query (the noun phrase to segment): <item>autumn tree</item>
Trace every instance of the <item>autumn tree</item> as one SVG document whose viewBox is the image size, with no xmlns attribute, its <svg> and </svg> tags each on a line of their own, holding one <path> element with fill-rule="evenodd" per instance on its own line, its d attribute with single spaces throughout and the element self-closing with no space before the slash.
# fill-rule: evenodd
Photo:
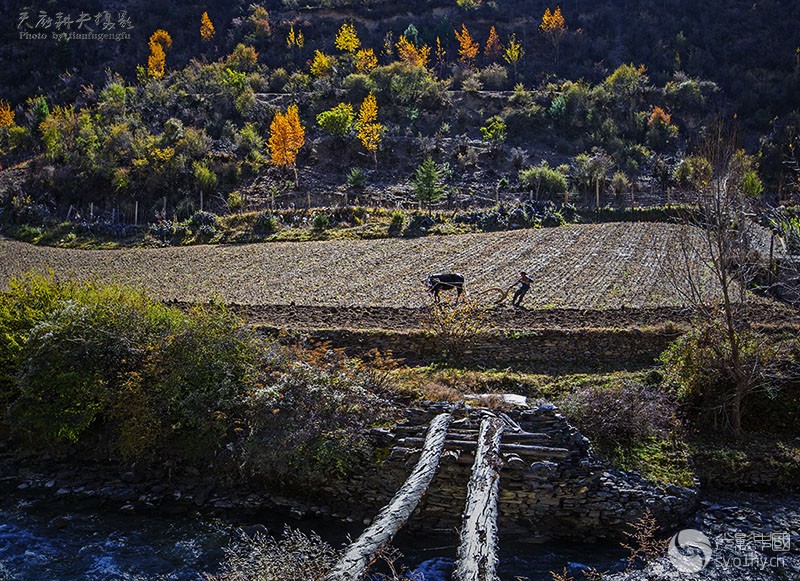
<svg viewBox="0 0 800 581">
<path fill-rule="evenodd" d="M 459 43 L 459 60 L 470 66 L 472 66 L 479 50 L 479 44 L 473 40 L 465 24 L 462 23 L 461 31 L 455 30 L 455 36 Z"/>
<path fill-rule="evenodd" d="M 256 67 L 258 60 L 258 53 L 254 47 L 246 45 L 242 43 L 238 43 L 231 54 L 226 59 L 226 65 L 233 70 L 247 72 L 252 70 Z"/>
<path fill-rule="evenodd" d="M 355 59 L 355 68 L 357 73 L 364 74 L 368 73 L 377 66 L 377 58 L 372 48 L 367 49 L 361 49 L 357 51 Z"/>
<path fill-rule="evenodd" d="M 149 37 L 148 45 L 150 52 L 148 59 L 148 75 L 152 78 L 163 78 L 165 71 L 165 60 L 166 54 L 172 46 L 172 39 L 168 32 L 162 29 L 158 29 Z"/>
<path fill-rule="evenodd" d="M 345 23 L 341 25 L 335 38 L 335 43 L 336 48 L 344 52 L 353 53 L 360 47 L 360 40 L 357 35 L 354 25 L 351 23 Z"/>
<path fill-rule="evenodd" d="M 404 36 L 400 36 L 395 46 L 397 51 L 398 60 L 411 66 L 418 67 L 426 67 L 428 63 L 430 53 L 430 49 L 426 44 L 418 48 Z"/>
<path fill-rule="evenodd" d="M 299 118 L 299 111 L 297 105 L 290 105 L 285 114 L 277 111 L 271 123 L 268 145 L 273 163 L 280 167 L 290 168 L 294 171 L 295 185 L 299 184 L 299 179 L 296 164 L 297 154 L 304 144 L 305 140 L 305 132 Z"/>
<path fill-rule="evenodd" d="M 304 45 L 304 36 L 301 30 L 295 31 L 294 25 L 291 25 L 286 41 L 287 45 L 290 49 L 297 48 L 302 48 Z"/>
<path fill-rule="evenodd" d="M 566 32 L 566 25 L 559 6 L 557 6 L 553 12 L 548 7 L 543 15 L 542 21 L 539 27 L 540 32 L 546 37 L 552 46 L 554 51 L 554 61 L 557 66 L 559 58 L 559 49 L 561 41 Z"/>
<path fill-rule="evenodd" d="M 372 153 L 374 163 L 377 168 L 377 150 L 382 140 L 382 136 L 385 130 L 385 126 L 377 122 L 377 116 L 378 112 L 377 101 L 373 93 L 370 93 L 363 101 L 359 111 L 358 119 L 356 123 L 357 135 L 358 138 L 366 150 Z"/>
<path fill-rule="evenodd" d="M 4 101 L 0 101 L 0 128 L 9 127 L 13 126 L 15 121 L 15 114 L 13 110 L 9 104 Z"/>
<path fill-rule="evenodd" d="M 439 74 L 441 75 L 443 71 L 446 64 L 446 50 L 442 45 L 439 37 L 437 35 L 436 42 L 436 64 Z"/>
<path fill-rule="evenodd" d="M 248 17 L 248 22 L 253 31 L 254 36 L 257 38 L 265 38 L 270 36 L 272 31 L 269 12 L 263 7 L 253 3 L 250 7 L 250 14 Z"/>
<path fill-rule="evenodd" d="M 516 35 L 512 33 L 508 40 L 508 44 L 503 53 L 503 57 L 506 62 L 513 66 L 515 78 L 517 74 L 517 66 L 519 62 L 524 54 L 524 50 L 520 42 L 517 40 Z"/>
<path fill-rule="evenodd" d="M 207 11 L 204 11 L 201 17 L 200 35 L 201 39 L 205 42 L 210 42 L 213 38 L 215 34 L 215 29 L 212 22 L 209 17 Z"/>
<path fill-rule="evenodd" d="M 490 30 L 489 35 L 484 50 L 484 54 L 487 59 L 493 61 L 497 60 L 503 53 L 503 48 L 496 30 L 495 26 L 493 25 Z"/>
<path fill-rule="evenodd" d="M 319 78 L 325 76 L 330 72 L 333 65 L 331 57 L 318 50 L 316 50 L 310 65 L 310 71 L 312 75 Z"/>
</svg>

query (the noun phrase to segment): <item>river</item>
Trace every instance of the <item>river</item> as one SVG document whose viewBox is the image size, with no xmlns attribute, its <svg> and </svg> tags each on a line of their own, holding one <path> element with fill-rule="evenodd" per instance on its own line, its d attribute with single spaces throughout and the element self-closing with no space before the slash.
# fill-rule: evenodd
<svg viewBox="0 0 800 581">
<path fill-rule="evenodd" d="M 198 516 L 174 518 L 148 514 L 125 514 L 96 511 L 68 511 L 69 507 L 36 504 L 26 501 L 6 499 L 0 504 L 0 580 L 17 579 L 26 581 L 81 580 L 197 579 L 205 572 L 216 572 L 224 555 L 224 547 L 230 543 L 238 526 L 249 524 Z M 602 570 L 618 565 L 626 553 L 617 546 L 597 544 L 589 545 L 556 543 L 526 544 L 502 542 L 500 572 L 502 580 L 520 578 L 551 580 L 550 571 L 561 571 L 565 566 L 574 572 L 581 566 L 596 566 Z M 401 534 L 395 543 L 404 555 L 403 564 L 429 581 L 448 580 L 456 549 L 454 537 L 425 537 Z M 354 537 L 359 533 L 359 527 L 320 519 L 298 519 L 274 515 L 258 515 L 257 522 L 265 524 L 272 534 L 279 534 L 285 523 L 305 531 L 315 530 L 334 547 L 346 542 L 348 534 Z"/>
</svg>

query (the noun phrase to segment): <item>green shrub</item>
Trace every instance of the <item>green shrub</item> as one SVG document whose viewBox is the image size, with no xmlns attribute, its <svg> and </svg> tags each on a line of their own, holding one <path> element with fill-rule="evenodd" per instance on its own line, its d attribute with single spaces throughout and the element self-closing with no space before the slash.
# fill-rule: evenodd
<svg viewBox="0 0 800 581">
<path fill-rule="evenodd" d="M 359 168 L 353 168 L 348 172 L 347 179 L 347 184 L 349 188 L 356 192 L 360 192 L 364 190 L 366 186 L 366 174 Z"/>
<path fill-rule="evenodd" d="M 259 235 L 269 235 L 277 231 L 279 227 L 278 219 L 272 214 L 268 212 L 264 212 L 259 214 L 255 221 L 253 228 L 255 233 Z"/>
<path fill-rule="evenodd" d="M 388 65 L 377 67 L 370 72 L 369 77 L 378 93 L 377 97 L 381 103 L 386 101 L 403 106 L 413 104 L 417 106 L 428 107 L 440 104 L 444 99 L 444 93 L 448 83 L 437 81 L 426 67 L 415 67 L 399 62 L 394 62 Z"/>
<path fill-rule="evenodd" d="M 187 314 L 164 306 L 129 288 L 85 283 L 57 283 L 50 277 L 31 276 L 11 281 L 10 291 L 0 297 L 0 381 L 3 403 L 8 403 L 8 424 L 35 447 L 57 447 L 83 443 L 91 433 L 100 438 L 109 453 L 137 462 L 166 461 L 204 466 L 214 458 L 234 420 L 243 417 L 242 395 L 257 382 L 266 345 L 223 308 L 197 309 Z"/>
<path fill-rule="evenodd" d="M 227 198 L 227 203 L 228 207 L 231 212 L 237 212 L 241 211 L 244 207 L 244 199 L 241 193 L 237 190 L 230 193 Z"/>
<path fill-rule="evenodd" d="M 519 182 L 523 190 L 534 192 L 537 199 L 541 194 L 550 195 L 562 194 L 568 190 L 567 176 L 557 168 L 551 168 L 546 161 L 542 161 L 539 166 L 525 169 L 519 172 Z"/>
<path fill-rule="evenodd" d="M 390 221 L 390 226 L 397 228 L 401 228 L 405 220 L 405 214 L 400 211 L 396 211 L 392 213 Z"/>
<path fill-rule="evenodd" d="M 330 218 L 325 212 L 321 212 L 314 215 L 313 220 L 313 229 L 316 231 L 321 232 L 327 229 L 330 225 Z"/>
<path fill-rule="evenodd" d="M 488 119 L 484 126 L 481 127 L 480 130 L 483 140 L 493 145 L 499 144 L 505 141 L 507 133 L 507 127 L 505 122 L 502 118 L 495 116 Z"/>
<path fill-rule="evenodd" d="M 483 84 L 487 89 L 498 90 L 502 90 L 506 85 L 508 81 L 508 74 L 506 68 L 499 64 L 495 63 L 489 65 L 480 71 L 478 73 L 478 77 Z"/>
<path fill-rule="evenodd" d="M 340 103 L 334 107 L 318 114 L 316 118 L 318 125 L 324 130 L 333 135 L 341 137 L 345 136 L 352 130 L 355 117 L 353 107 L 348 103 Z"/>
</svg>

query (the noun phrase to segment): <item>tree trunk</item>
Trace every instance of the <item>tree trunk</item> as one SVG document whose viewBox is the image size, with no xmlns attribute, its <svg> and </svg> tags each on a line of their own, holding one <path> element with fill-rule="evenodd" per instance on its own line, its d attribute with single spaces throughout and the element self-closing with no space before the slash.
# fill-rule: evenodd
<svg viewBox="0 0 800 581">
<path fill-rule="evenodd" d="M 440 414 L 433 419 L 428 430 L 420 458 L 412 473 L 387 506 L 382 509 L 374 521 L 348 549 L 330 573 L 325 577 L 325 581 L 356 581 L 363 578 L 378 551 L 387 545 L 409 518 L 432 480 L 438 468 L 448 428 L 453 416 L 449 414 Z"/>
<path fill-rule="evenodd" d="M 462 526 L 458 556 L 452 577 L 453 581 L 496 581 L 495 571 L 497 560 L 497 502 L 500 476 L 499 472 L 502 464 L 499 454 L 500 443 L 503 430 L 503 422 L 495 418 L 482 420 L 478 440 L 478 447 L 469 483 L 466 504 L 462 519 Z"/>
</svg>

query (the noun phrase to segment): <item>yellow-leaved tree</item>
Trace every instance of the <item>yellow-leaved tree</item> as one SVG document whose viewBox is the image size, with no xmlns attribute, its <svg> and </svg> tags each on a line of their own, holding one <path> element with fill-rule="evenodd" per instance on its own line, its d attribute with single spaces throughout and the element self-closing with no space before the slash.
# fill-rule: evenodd
<svg viewBox="0 0 800 581">
<path fill-rule="evenodd" d="M 382 140 L 382 136 L 385 130 L 385 126 L 377 122 L 377 116 L 378 112 L 377 101 L 373 93 L 370 93 L 364 100 L 360 108 L 356 126 L 358 138 L 366 150 L 372 153 L 374 163 L 377 168 L 377 150 Z"/>
<path fill-rule="evenodd" d="M 324 77 L 331 71 L 332 65 L 332 59 L 317 49 L 310 65 L 310 71 L 313 76 L 318 77 Z"/>
<path fill-rule="evenodd" d="M 279 167 L 290 168 L 294 171 L 295 185 L 299 184 L 299 179 L 296 164 L 297 154 L 304 144 L 305 140 L 305 132 L 299 118 L 299 111 L 297 105 L 290 105 L 285 114 L 279 111 L 275 115 L 270 126 L 270 135 L 268 141 L 272 162 Z"/>
<path fill-rule="evenodd" d="M 215 34 L 215 29 L 211 20 L 208 15 L 207 11 L 204 11 L 201 17 L 200 34 L 202 41 L 206 42 L 210 42 L 213 38 Z"/>
<path fill-rule="evenodd" d="M 517 66 L 519 62 L 524 54 L 524 50 L 521 44 L 517 39 L 515 34 L 513 32 L 508 40 L 508 44 L 504 51 L 503 56 L 505 61 L 513 66 L 515 79 L 517 75 Z"/>
<path fill-rule="evenodd" d="M 160 78 L 164 76 L 165 70 L 165 62 L 166 52 L 172 47 L 172 39 L 168 32 L 162 29 L 158 29 L 149 37 L 148 45 L 150 52 L 148 59 L 148 75 L 152 78 Z"/>
<path fill-rule="evenodd" d="M 543 15 L 542 21 L 539 27 L 540 32 L 546 37 L 552 46 L 554 51 L 554 61 L 556 65 L 558 64 L 560 43 L 566 32 L 565 20 L 561 12 L 560 6 L 557 6 L 553 12 L 548 7 Z"/>
<path fill-rule="evenodd" d="M 461 31 L 455 30 L 455 36 L 459 43 L 459 59 L 469 66 L 472 66 L 479 50 L 479 44 L 473 40 L 466 26 L 462 23 Z"/>
<path fill-rule="evenodd" d="M 484 54 L 487 59 L 491 61 L 497 60 L 503 54 L 503 47 L 500 41 L 499 35 L 497 33 L 495 26 L 493 25 L 490 30 L 489 35 L 484 50 Z"/>
<path fill-rule="evenodd" d="M 418 48 L 403 35 L 401 35 L 398 40 L 395 46 L 397 52 L 397 56 L 399 61 L 414 67 L 420 66 L 427 67 L 430 54 L 430 49 L 426 44 Z"/>
<path fill-rule="evenodd" d="M 439 37 L 437 35 L 436 42 L 436 64 L 438 71 L 439 75 L 441 75 L 443 71 L 446 64 L 446 50 L 442 45 Z"/>
<path fill-rule="evenodd" d="M 361 49 L 357 51 L 355 59 L 355 67 L 357 73 L 364 74 L 368 73 L 377 66 L 377 58 L 372 48 L 367 49 Z"/>
<path fill-rule="evenodd" d="M 336 48 L 344 52 L 353 53 L 358 49 L 361 44 L 356 32 L 354 25 L 351 23 L 345 23 L 341 25 L 335 38 L 335 43 Z"/>
<path fill-rule="evenodd" d="M 0 101 L 0 128 L 13 126 L 15 121 L 15 114 L 9 103 L 4 101 Z"/>
<path fill-rule="evenodd" d="M 287 45 L 290 49 L 295 48 L 302 48 L 304 45 L 304 37 L 302 31 L 295 31 L 294 26 L 291 24 L 290 29 L 286 39 Z"/>
</svg>

